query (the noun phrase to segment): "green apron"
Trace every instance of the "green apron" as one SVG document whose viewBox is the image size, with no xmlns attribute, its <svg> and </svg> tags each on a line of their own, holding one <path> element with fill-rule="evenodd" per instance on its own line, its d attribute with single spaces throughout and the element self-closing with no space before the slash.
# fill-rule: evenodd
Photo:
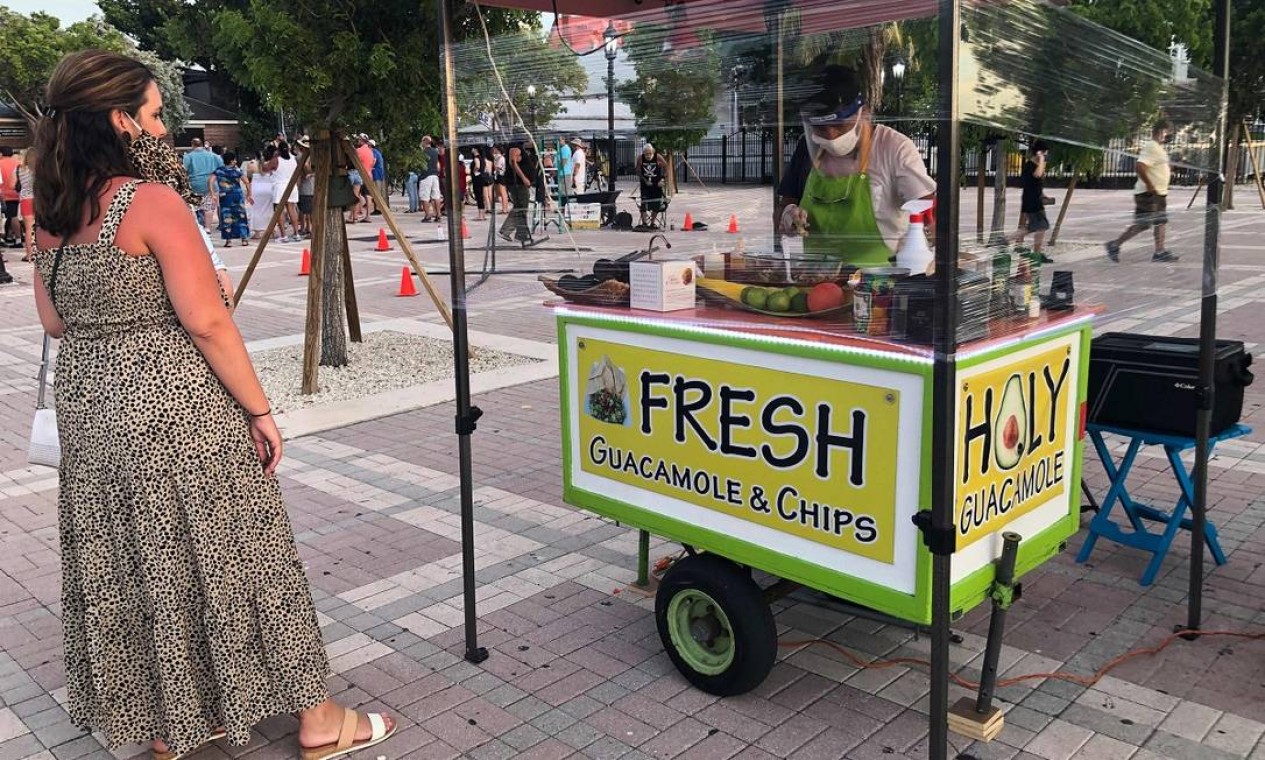
<svg viewBox="0 0 1265 760">
<path fill-rule="evenodd" d="M 814 167 L 810 173 L 799 205 L 808 215 L 808 229 L 804 239 L 804 253 L 839 258 L 858 267 L 889 266 L 893 252 L 888 246 L 878 228 L 874 210 L 871 187 L 866 173 L 837 177 L 827 177 Z"/>
</svg>

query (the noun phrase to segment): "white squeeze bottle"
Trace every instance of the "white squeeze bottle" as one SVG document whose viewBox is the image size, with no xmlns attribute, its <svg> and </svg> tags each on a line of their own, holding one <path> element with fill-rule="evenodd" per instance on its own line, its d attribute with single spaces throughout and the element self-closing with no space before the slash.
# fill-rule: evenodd
<svg viewBox="0 0 1265 760">
<path fill-rule="evenodd" d="M 934 255 L 927 242 L 924 221 L 924 213 L 916 213 L 910 215 L 910 223 L 896 256 L 896 266 L 909 269 L 912 275 L 925 274 L 934 260 Z"/>
</svg>

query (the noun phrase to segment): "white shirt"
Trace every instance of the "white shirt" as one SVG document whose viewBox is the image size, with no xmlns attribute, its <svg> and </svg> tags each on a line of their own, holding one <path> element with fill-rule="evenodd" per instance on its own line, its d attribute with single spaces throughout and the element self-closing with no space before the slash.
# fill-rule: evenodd
<svg viewBox="0 0 1265 760">
<path fill-rule="evenodd" d="M 576 188 L 582 192 L 586 182 L 586 153 L 583 148 L 577 147 L 573 149 L 571 161 L 573 167 L 572 174 Z"/>
<path fill-rule="evenodd" d="M 1170 161 L 1167 152 L 1160 143 L 1152 139 L 1142 146 L 1137 162 L 1146 166 L 1145 170 L 1153 185 L 1157 194 L 1161 196 L 1166 196 L 1169 188 L 1171 173 Z M 1139 177 L 1135 185 L 1134 194 L 1141 194 L 1149 191 L 1144 181 Z"/>
</svg>

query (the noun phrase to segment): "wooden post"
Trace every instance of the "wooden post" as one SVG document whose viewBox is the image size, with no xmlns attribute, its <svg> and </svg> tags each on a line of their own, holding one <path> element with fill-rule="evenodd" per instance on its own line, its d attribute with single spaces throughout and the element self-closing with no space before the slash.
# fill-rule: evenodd
<svg viewBox="0 0 1265 760">
<path fill-rule="evenodd" d="M 451 330 L 453 326 L 452 315 L 447 305 L 438 293 L 414 252 L 411 243 L 399 228 L 389 205 L 381 195 L 373 182 L 367 180 L 363 187 L 369 191 L 372 198 L 382 212 L 383 217 L 409 261 L 412 267 L 432 301 L 438 309 Z M 364 177 L 369 177 L 358 157 L 347 142 L 339 140 L 339 143 L 349 162 Z M 459 213 L 460 206 L 456 205 Z"/>
<path fill-rule="evenodd" d="M 250 261 L 237 286 L 233 300 L 235 306 L 239 304 L 267 245 L 270 241 L 276 226 L 285 210 L 285 203 L 276 205 L 270 221 Z M 287 186 L 283 198 L 288 198 L 298 184 L 310 155 L 310 151 L 299 151 L 298 165 Z"/>
<path fill-rule="evenodd" d="M 1261 169 L 1254 152 L 1255 146 L 1247 119 L 1245 117 L 1242 123 L 1243 137 L 1251 164 L 1253 168 L 1253 174 L 1262 208 L 1265 209 L 1265 181 L 1262 180 Z"/>
<path fill-rule="evenodd" d="M 346 315 L 348 322 L 349 338 L 352 342 L 359 343 L 363 342 L 361 324 L 354 286 L 354 282 L 351 259 L 346 234 L 343 238 L 342 253 L 344 277 L 344 294 Z"/>
<path fill-rule="evenodd" d="M 317 377 L 320 357 L 324 268 L 324 251 L 312 251 L 310 274 L 308 280 L 307 307 L 303 358 L 302 393 L 306 395 L 318 392 Z M 333 137 L 328 131 L 322 131 L 315 136 L 314 144 L 326 148 L 317 152 L 314 162 L 315 181 L 312 219 L 313 247 L 323 245 L 328 205 L 332 152 L 331 141 Z"/>
<path fill-rule="evenodd" d="M 1068 188 L 1062 203 L 1058 217 L 1049 241 L 1050 246 L 1055 245 L 1070 204 L 1072 196 L 1076 187 L 1079 175 L 1078 171 L 1074 169 L 1070 179 Z"/>
<path fill-rule="evenodd" d="M 984 243 L 985 217 L 986 171 L 988 153 L 987 148 L 981 143 L 977 156 L 977 209 L 976 232 L 977 243 Z"/>
</svg>

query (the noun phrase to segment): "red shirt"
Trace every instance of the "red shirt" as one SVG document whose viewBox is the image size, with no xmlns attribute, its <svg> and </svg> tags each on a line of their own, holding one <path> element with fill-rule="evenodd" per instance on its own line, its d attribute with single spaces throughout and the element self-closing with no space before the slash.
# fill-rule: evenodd
<svg viewBox="0 0 1265 760">
<path fill-rule="evenodd" d="M 21 160 L 15 156 L 9 157 L 0 157 L 0 200 L 7 202 L 15 202 L 19 200 L 19 193 L 17 189 L 17 170 Z"/>
<path fill-rule="evenodd" d="M 367 143 L 356 148 L 357 155 L 365 170 L 368 173 L 363 179 L 370 182 L 372 173 L 376 163 L 372 148 Z"/>
</svg>

